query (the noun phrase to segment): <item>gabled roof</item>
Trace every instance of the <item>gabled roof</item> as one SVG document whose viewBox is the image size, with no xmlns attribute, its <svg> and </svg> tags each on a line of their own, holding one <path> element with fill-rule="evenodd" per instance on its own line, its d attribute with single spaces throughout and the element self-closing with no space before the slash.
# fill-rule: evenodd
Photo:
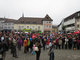
<svg viewBox="0 0 80 60">
<path fill-rule="evenodd" d="M 5 22 L 9 23 L 12 22 L 10 23 L 14 23 L 18 20 L 12 19 L 5 19 Z"/>
<path fill-rule="evenodd" d="M 15 23 L 16 20 L 14 19 L 4 18 L 0 18 L 2 20 L 4 20 L 4 23 Z"/>
<path fill-rule="evenodd" d="M 6 20 L 4 18 L 0 18 L 0 21 Z"/>
<path fill-rule="evenodd" d="M 16 23 L 19 24 L 17 23 L 22 24 L 42 24 L 42 19 L 44 18 L 38 18 L 26 17 L 22 17 L 18 19 Z"/>
<path fill-rule="evenodd" d="M 44 18 L 40 18 L 28 17 L 21 17 L 17 20 L 16 24 L 43 24 L 42 20 L 43 21 L 52 21 L 52 20 L 47 14 Z"/>
<path fill-rule="evenodd" d="M 49 17 L 48 13 L 45 17 L 44 19 L 43 17 L 43 21 L 54 21 Z"/>
</svg>

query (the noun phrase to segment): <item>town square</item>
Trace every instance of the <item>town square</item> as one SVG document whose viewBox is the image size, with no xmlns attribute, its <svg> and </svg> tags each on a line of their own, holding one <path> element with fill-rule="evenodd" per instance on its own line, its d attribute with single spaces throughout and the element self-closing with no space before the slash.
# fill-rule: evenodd
<svg viewBox="0 0 80 60">
<path fill-rule="evenodd" d="M 0 0 L 0 60 L 80 60 L 80 5 L 80 1 L 78 0 Z"/>
</svg>

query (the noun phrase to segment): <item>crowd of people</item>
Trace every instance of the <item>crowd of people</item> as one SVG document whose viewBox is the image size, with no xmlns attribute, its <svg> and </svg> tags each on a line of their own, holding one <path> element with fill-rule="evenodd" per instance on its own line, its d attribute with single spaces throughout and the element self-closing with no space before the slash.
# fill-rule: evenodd
<svg viewBox="0 0 80 60">
<path fill-rule="evenodd" d="M 5 60 L 5 57 L 6 51 L 11 50 L 11 53 L 13 57 L 18 58 L 17 51 L 16 50 L 17 48 L 20 52 L 23 46 L 24 48 L 24 52 L 26 55 L 28 51 L 29 52 L 34 55 L 35 53 L 36 55 L 36 60 L 39 60 L 40 55 L 41 51 L 41 47 L 44 51 L 45 50 L 50 48 L 49 52 L 50 60 L 54 60 L 54 55 L 53 48 L 56 49 L 72 49 L 77 50 L 75 49 L 79 50 L 80 48 L 80 34 L 64 34 L 50 33 L 44 33 L 46 34 L 42 33 L 37 33 L 39 32 L 35 33 L 36 32 L 31 33 L 27 33 L 21 32 L 22 33 L 8 32 L 0 32 L 0 59 Z"/>
</svg>

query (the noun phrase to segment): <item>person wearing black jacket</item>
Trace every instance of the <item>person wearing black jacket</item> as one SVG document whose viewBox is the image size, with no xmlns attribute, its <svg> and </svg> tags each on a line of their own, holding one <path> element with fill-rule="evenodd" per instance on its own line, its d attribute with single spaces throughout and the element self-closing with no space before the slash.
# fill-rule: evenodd
<svg viewBox="0 0 80 60">
<path fill-rule="evenodd" d="M 2 56 L 1 60 L 5 60 L 6 51 L 8 51 L 8 45 L 6 41 L 4 39 L 2 42 L 0 38 L 0 55 L 2 55 Z"/>
<path fill-rule="evenodd" d="M 63 36 L 62 41 L 62 49 L 64 49 L 65 42 L 65 38 Z"/>
<path fill-rule="evenodd" d="M 0 38 L 0 60 L 3 60 L 2 56 L 3 52 L 3 46 Z"/>
<path fill-rule="evenodd" d="M 41 51 L 41 45 L 39 40 L 38 42 L 36 42 L 38 49 L 39 50 L 34 52 L 36 52 L 36 60 L 39 60 Z"/>
</svg>

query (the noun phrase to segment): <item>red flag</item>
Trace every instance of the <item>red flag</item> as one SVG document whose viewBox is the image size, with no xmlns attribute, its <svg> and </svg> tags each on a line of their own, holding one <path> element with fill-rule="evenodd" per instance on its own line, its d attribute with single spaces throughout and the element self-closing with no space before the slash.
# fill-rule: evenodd
<svg viewBox="0 0 80 60">
<path fill-rule="evenodd" d="M 36 37 L 34 33 L 32 36 L 32 39 L 35 39 Z"/>
</svg>

